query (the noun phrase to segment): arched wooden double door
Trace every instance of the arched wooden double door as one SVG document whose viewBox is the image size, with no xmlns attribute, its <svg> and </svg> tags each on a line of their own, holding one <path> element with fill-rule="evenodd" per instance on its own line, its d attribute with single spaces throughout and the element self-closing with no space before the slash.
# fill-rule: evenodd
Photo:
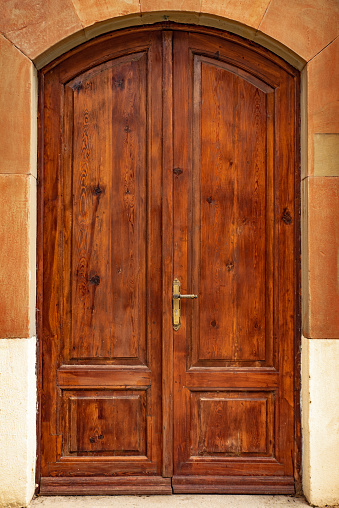
<svg viewBox="0 0 339 508">
<path fill-rule="evenodd" d="M 162 26 L 107 35 L 71 52 L 41 72 L 39 208 L 39 294 L 38 299 L 41 361 L 40 448 L 41 493 L 165 493 L 176 492 L 293 493 L 297 455 L 295 339 L 298 328 L 298 134 L 298 74 L 271 53 L 234 36 L 188 27 Z M 197 300 L 181 299 L 181 327 L 174 331 L 172 319 L 172 281 L 176 278 L 181 282 L 181 293 L 197 293 Z"/>
</svg>

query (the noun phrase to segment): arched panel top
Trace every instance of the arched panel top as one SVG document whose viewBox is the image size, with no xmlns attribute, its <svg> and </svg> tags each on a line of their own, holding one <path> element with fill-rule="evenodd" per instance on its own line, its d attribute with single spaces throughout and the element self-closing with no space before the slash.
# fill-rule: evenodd
<svg viewBox="0 0 339 508">
<path fill-rule="evenodd" d="M 228 66 L 229 71 L 240 76 L 258 86 L 260 81 L 263 91 L 266 85 L 273 88 L 278 88 L 288 75 L 294 77 L 299 72 L 274 55 L 270 52 L 259 47 L 255 44 L 240 38 L 226 38 L 213 32 L 209 33 L 195 32 L 197 31 L 188 31 L 187 43 L 188 47 L 192 54 L 198 54 L 214 61 L 216 66 L 219 61 L 219 65 Z"/>
<path fill-rule="evenodd" d="M 115 88 L 124 88 L 125 84 L 125 72 L 124 67 L 134 65 L 141 60 L 145 58 L 145 51 L 140 51 L 142 52 L 131 53 L 125 56 L 119 56 L 104 63 L 96 66 L 91 69 L 81 73 L 67 83 L 65 84 L 75 91 L 79 92 L 86 83 L 90 82 L 99 75 L 110 71 L 114 69 L 112 76 L 112 83 Z"/>
<path fill-rule="evenodd" d="M 57 75 L 59 82 L 63 85 L 77 78 L 80 74 L 91 73 L 93 69 L 106 64 L 109 68 L 111 61 L 123 57 L 137 58 L 136 54 L 147 52 L 151 47 L 155 40 L 161 41 L 161 31 L 127 30 L 122 33 L 112 33 L 98 38 L 80 46 L 64 55 L 47 66 L 41 71 L 41 75 L 46 75 L 50 72 Z"/>
<path fill-rule="evenodd" d="M 222 69 L 244 80 L 260 90 L 265 93 L 273 93 L 274 88 L 269 85 L 263 81 L 259 79 L 254 75 L 242 69 L 242 68 L 231 65 L 224 61 L 217 59 L 210 58 L 200 54 L 195 54 L 194 58 L 197 64 L 210 66 Z"/>
<path fill-rule="evenodd" d="M 73 79 L 78 75 L 96 66 L 118 57 L 146 50 L 151 47 L 155 40 L 160 40 L 163 31 L 185 32 L 189 33 L 189 46 L 192 52 L 200 54 L 229 66 L 229 70 L 240 75 L 245 79 L 250 80 L 255 78 L 273 87 L 279 86 L 281 76 L 287 72 L 291 76 L 298 76 L 298 71 L 279 57 L 261 46 L 236 35 L 216 29 L 172 23 L 161 23 L 150 26 L 130 28 L 105 34 L 79 46 L 58 58 L 43 68 L 40 72 L 43 76 L 53 69 L 53 73 L 59 73 L 59 82 L 65 83 Z"/>
</svg>

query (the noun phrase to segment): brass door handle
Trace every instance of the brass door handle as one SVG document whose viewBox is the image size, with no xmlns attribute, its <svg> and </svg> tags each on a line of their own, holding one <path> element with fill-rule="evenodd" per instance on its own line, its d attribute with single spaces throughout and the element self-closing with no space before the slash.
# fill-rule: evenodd
<svg viewBox="0 0 339 508">
<path fill-rule="evenodd" d="M 173 296 L 174 299 L 180 299 L 178 298 L 183 299 L 181 298 L 188 299 L 196 299 L 198 296 L 194 294 L 180 294 L 182 293 L 174 295 Z"/>
<path fill-rule="evenodd" d="M 182 298 L 187 299 L 196 299 L 198 296 L 194 294 L 181 294 L 180 289 L 181 285 L 179 280 L 177 278 L 173 280 L 172 291 L 173 289 L 172 298 L 172 307 L 173 313 L 172 311 L 173 328 L 176 332 L 180 328 L 181 322 L 180 317 L 181 319 L 181 308 L 180 301 Z"/>
</svg>

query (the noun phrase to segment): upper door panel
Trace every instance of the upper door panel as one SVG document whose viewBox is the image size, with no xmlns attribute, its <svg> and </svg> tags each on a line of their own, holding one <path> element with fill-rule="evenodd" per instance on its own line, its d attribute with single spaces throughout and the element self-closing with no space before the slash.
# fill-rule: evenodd
<svg viewBox="0 0 339 508">
<path fill-rule="evenodd" d="M 65 150 L 70 152 L 68 160 L 71 166 L 64 169 L 72 175 L 70 184 L 65 187 L 65 196 L 69 205 L 72 219 L 71 230 L 71 296 L 68 311 L 72 325 L 70 332 L 66 337 L 70 361 L 86 360 L 97 363 L 101 361 L 123 364 L 130 363 L 143 365 L 146 361 L 146 287 L 147 261 L 146 230 L 148 197 L 147 190 L 147 53 L 143 52 L 119 58 L 95 68 L 71 81 L 66 88 L 65 114 L 66 122 L 72 122 L 73 130 L 66 125 Z"/>
<path fill-rule="evenodd" d="M 204 297 L 192 309 L 192 366 L 253 365 L 272 365 L 272 317 L 273 245 L 270 238 L 273 214 L 272 150 L 268 152 L 268 146 L 274 145 L 273 134 L 274 108 L 273 89 L 244 72 L 240 76 L 236 68 L 214 59 L 195 54 L 193 58 L 193 121 L 192 218 L 190 252 L 192 259 L 192 286 Z"/>
</svg>

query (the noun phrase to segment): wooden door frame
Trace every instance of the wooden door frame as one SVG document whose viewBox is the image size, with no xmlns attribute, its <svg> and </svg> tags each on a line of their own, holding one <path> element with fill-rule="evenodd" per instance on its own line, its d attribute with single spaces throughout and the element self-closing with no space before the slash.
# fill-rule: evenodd
<svg viewBox="0 0 339 508">
<path fill-rule="evenodd" d="M 37 396 L 38 403 L 37 420 L 37 451 L 36 484 L 40 483 L 42 381 L 41 377 L 42 353 L 40 347 L 43 325 L 42 307 L 43 293 L 43 244 L 44 238 L 42 208 L 43 193 L 40 182 L 43 178 L 44 120 L 43 110 L 44 92 L 44 75 L 63 60 L 80 52 L 88 50 L 99 41 L 104 41 L 122 35 L 163 30 L 162 42 L 164 55 L 163 80 L 165 84 L 163 95 L 163 109 L 166 113 L 163 117 L 164 144 L 163 149 L 163 187 L 169 198 L 163 205 L 162 216 L 162 226 L 165 230 L 173 225 L 173 188 L 172 184 L 173 168 L 173 156 L 171 138 L 173 129 L 172 114 L 168 116 L 169 106 L 172 102 L 172 76 L 171 31 L 190 31 L 214 36 L 250 48 L 253 52 L 263 55 L 268 59 L 294 75 L 296 84 L 295 149 L 296 156 L 294 177 L 295 199 L 295 250 L 294 271 L 296 275 L 294 283 L 296 299 L 294 345 L 294 402 L 295 408 L 294 461 L 294 473 L 296 494 L 301 492 L 301 415 L 300 408 L 301 362 L 300 357 L 301 337 L 301 207 L 300 134 L 300 79 L 299 72 L 275 54 L 253 42 L 219 29 L 167 22 L 139 27 L 130 27 L 100 36 L 73 49 L 62 55 L 39 71 L 38 132 L 37 245 Z M 173 276 L 173 247 L 167 235 L 163 235 L 163 271 L 162 276 L 163 292 L 163 327 L 162 388 L 171 404 L 163 408 L 163 464 L 162 469 L 164 477 L 172 476 L 173 452 L 173 394 L 172 376 L 173 356 L 173 334 L 171 319 L 171 300 L 167 297 Z M 38 485 L 36 493 L 40 492 Z"/>
</svg>

